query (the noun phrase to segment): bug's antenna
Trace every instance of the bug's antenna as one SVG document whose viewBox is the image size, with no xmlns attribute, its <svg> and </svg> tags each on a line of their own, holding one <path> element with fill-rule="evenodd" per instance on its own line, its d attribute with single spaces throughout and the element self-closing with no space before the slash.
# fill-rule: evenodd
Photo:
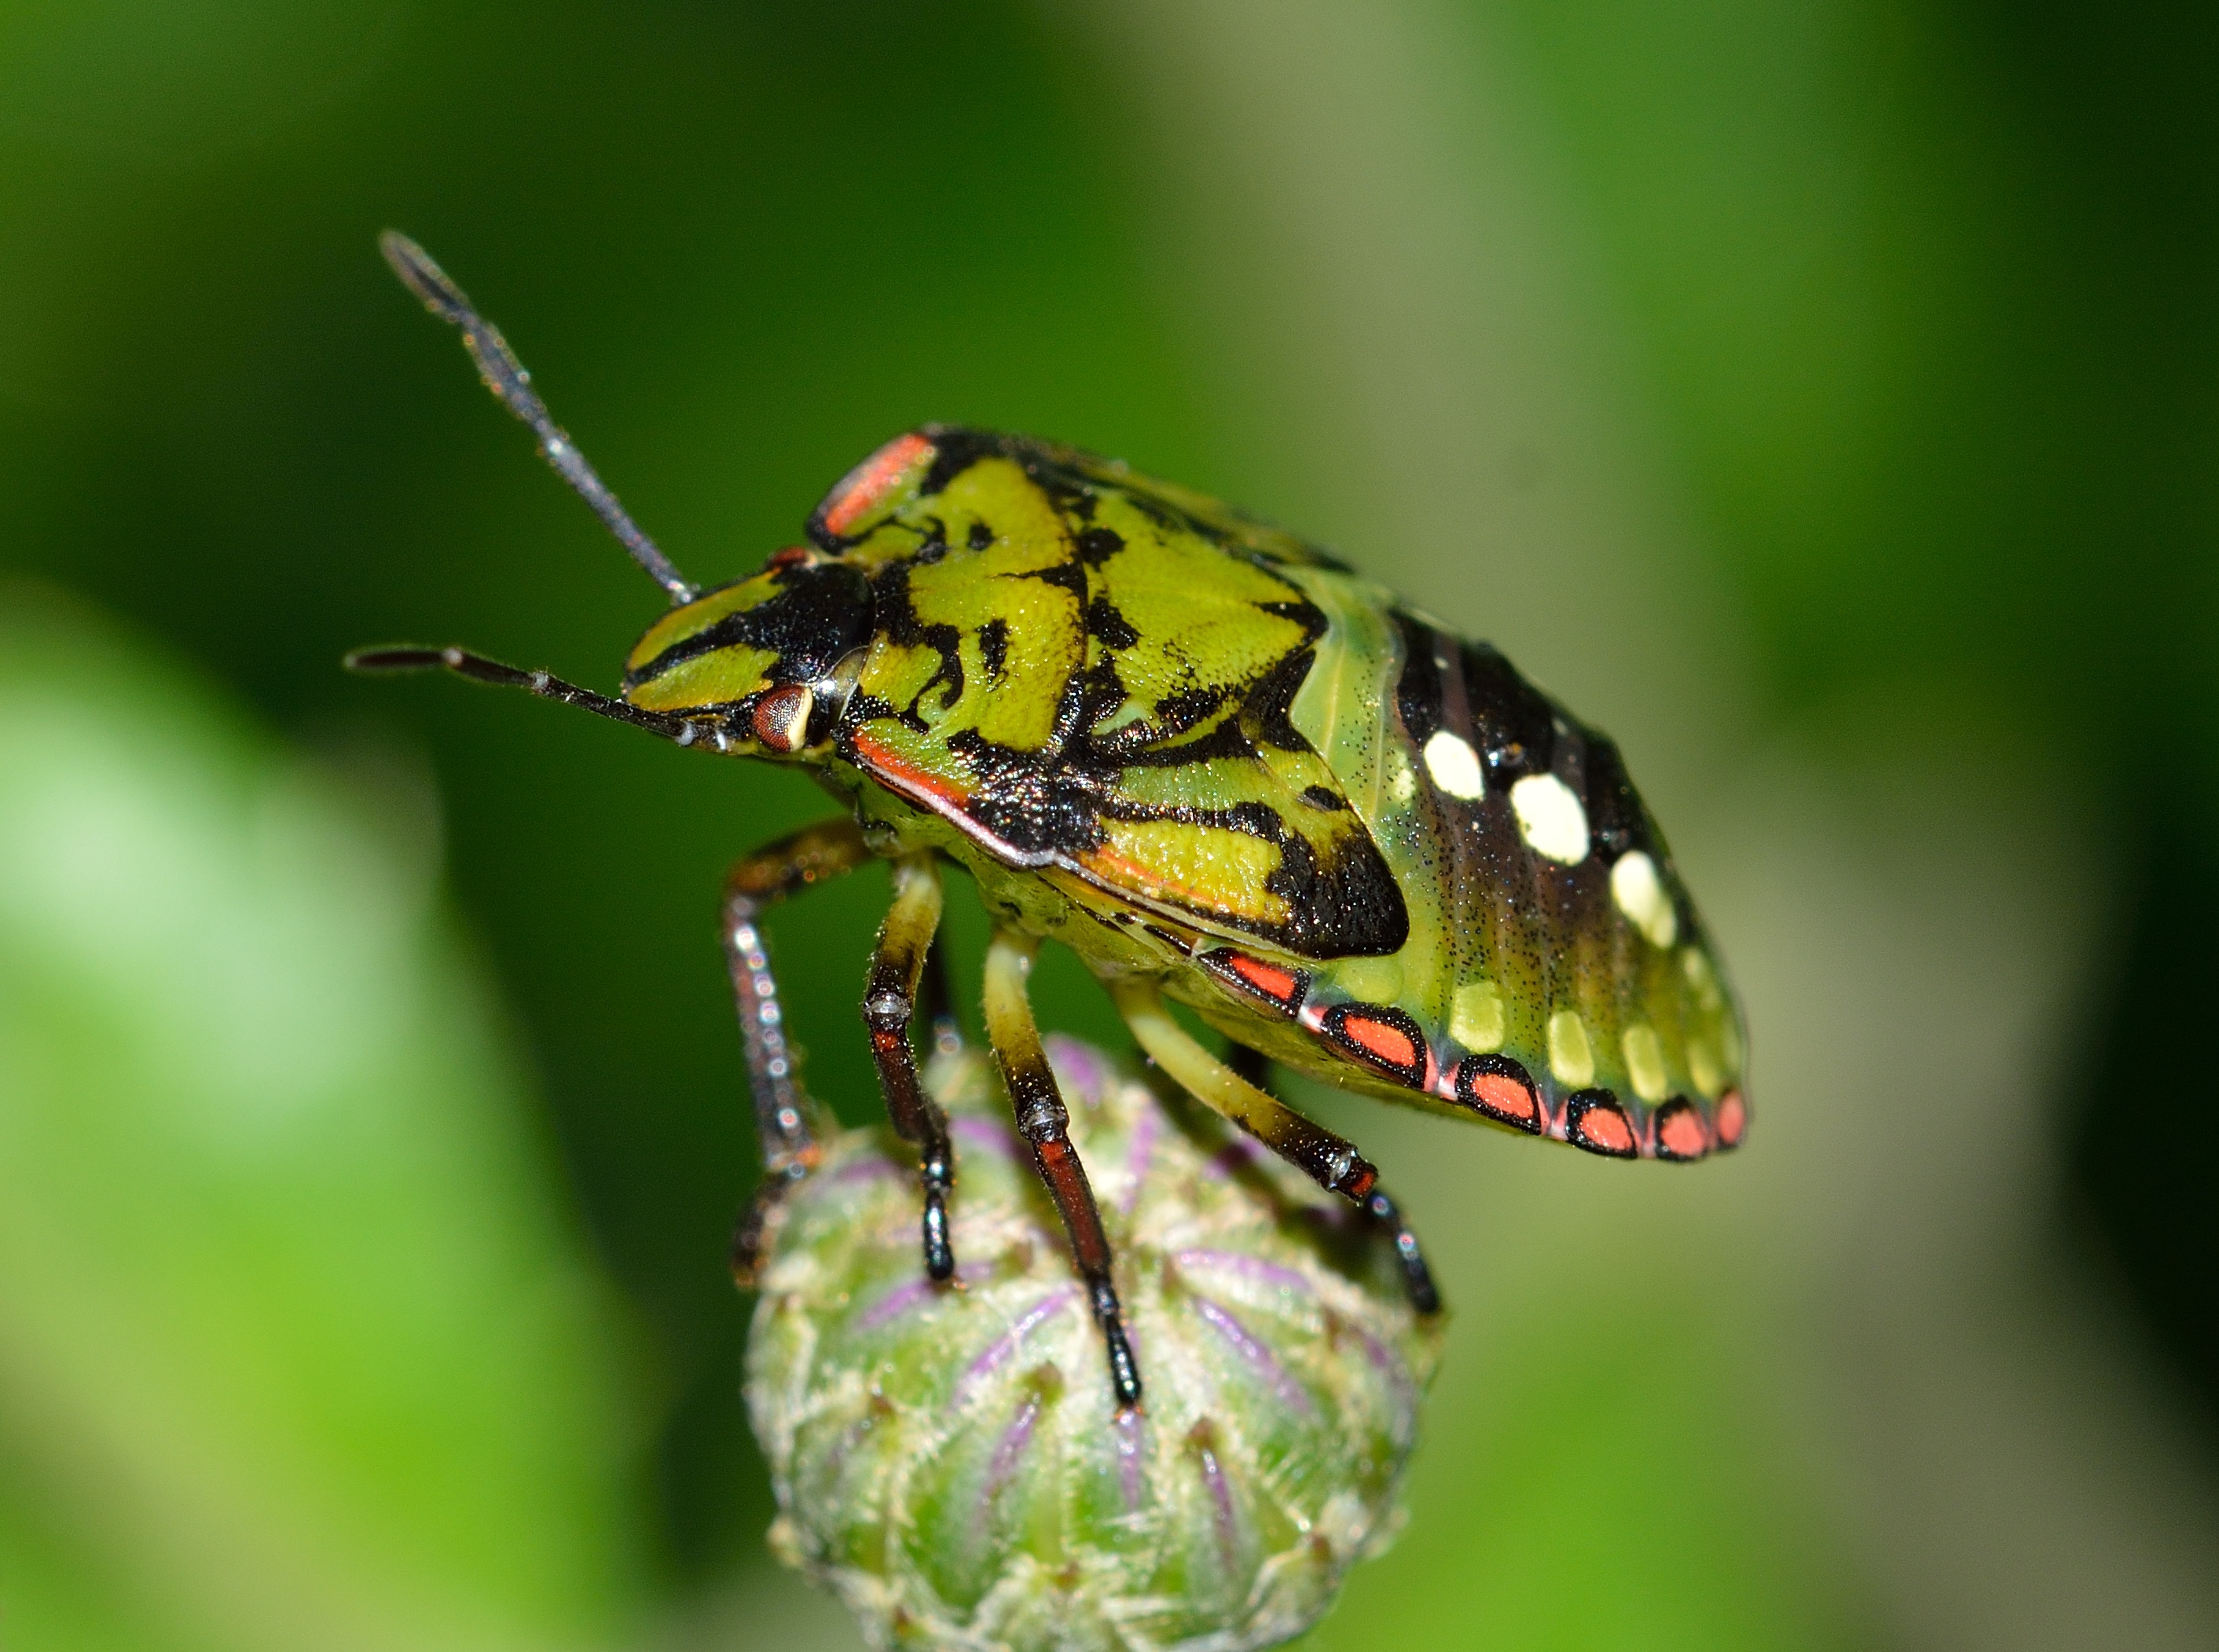
<svg viewBox="0 0 2219 1652">
<path fill-rule="evenodd" d="M 699 594 L 648 535 L 637 525 L 569 437 L 554 421 L 530 382 L 530 376 L 497 329 L 478 314 L 467 296 L 418 244 L 397 232 L 388 230 L 380 236 L 381 251 L 394 271 L 433 314 L 457 327 L 488 389 L 538 438 L 541 455 L 591 507 L 635 560 L 669 593 L 674 605 L 693 600 Z"/>
<path fill-rule="evenodd" d="M 350 671 L 370 674 L 444 670 L 479 682 L 516 688 L 654 733 L 684 747 L 700 742 L 704 748 L 721 752 L 728 749 L 728 737 L 718 718 L 695 720 L 682 716 L 646 710 L 571 683 L 543 670 L 529 670 L 510 666 L 463 649 L 399 645 L 357 649 L 345 655 L 342 664 Z"/>
</svg>

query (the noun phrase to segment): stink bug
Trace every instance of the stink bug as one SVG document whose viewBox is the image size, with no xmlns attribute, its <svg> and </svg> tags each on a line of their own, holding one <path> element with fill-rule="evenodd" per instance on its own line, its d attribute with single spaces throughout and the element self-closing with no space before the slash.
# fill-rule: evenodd
<svg viewBox="0 0 2219 1652">
<path fill-rule="evenodd" d="M 945 425 L 897 436 L 842 479 L 807 521 L 806 543 L 777 551 L 749 578 L 698 590 L 633 523 L 550 417 L 501 337 L 420 247 L 388 233 L 386 257 L 433 313 L 459 327 L 485 381 L 674 603 L 633 648 L 615 699 L 455 648 L 382 647 L 350 656 L 357 670 L 442 668 L 575 705 L 699 750 L 805 765 L 844 811 L 741 860 L 727 880 L 723 921 L 767 1173 L 734 1244 L 743 1282 L 782 1188 L 810 1172 L 817 1151 L 783 1034 L 758 920 L 765 906 L 878 854 L 893 860 L 895 895 L 868 968 L 862 1011 L 894 1127 L 920 1150 L 923 1266 L 935 1281 L 954 1276 L 947 1203 L 956 1171 L 945 1118 L 919 1082 L 910 1038 L 942 909 L 941 862 L 970 872 L 997 925 L 984 971 L 985 1028 L 1022 1131 L 1065 1224 L 1104 1339 L 1118 1406 L 1136 1404 L 1141 1380 L 1122 1323 L 1110 1249 L 1027 999 L 1027 971 L 1042 939 L 1072 947 L 1109 989 L 1142 1048 L 1188 1091 L 1371 1216 L 1397 1249 L 1416 1305 L 1439 1307 L 1420 1248 L 1367 1159 L 1262 1088 L 1267 1062 L 1348 1089 L 1619 1157 L 1691 1161 L 1740 1142 L 1748 1121 L 1742 1024 L 1725 972 L 1614 745 L 1527 682 L 1495 648 L 1459 640 L 1321 550 L 1208 498 L 1062 445 Z M 1165 994 L 1189 1006 L 1236 1046 L 1231 1064 L 1207 1052 L 1167 1012 Z"/>
</svg>

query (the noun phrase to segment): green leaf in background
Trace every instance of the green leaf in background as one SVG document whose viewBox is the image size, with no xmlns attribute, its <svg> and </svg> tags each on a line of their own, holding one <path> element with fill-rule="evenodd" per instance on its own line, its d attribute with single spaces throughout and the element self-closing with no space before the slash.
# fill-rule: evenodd
<svg viewBox="0 0 2219 1652">
<path fill-rule="evenodd" d="M 0 587 L 0 1638 L 11 1647 L 482 1648 L 593 1645 L 624 1627 L 637 1582 L 622 1472 L 628 1420 L 612 1357 L 624 1338 L 574 1233 L 565 1229 L 497 1011 L 439 916 L 430 855 L 411 862 L 334 782 L 254 730 L 202 685 L 57 594 Z"/>
</svg>

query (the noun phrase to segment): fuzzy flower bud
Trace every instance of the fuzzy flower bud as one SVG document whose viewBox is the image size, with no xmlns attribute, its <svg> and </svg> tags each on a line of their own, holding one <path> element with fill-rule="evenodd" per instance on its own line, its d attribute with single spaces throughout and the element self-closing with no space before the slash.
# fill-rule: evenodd
<svg viewBox="0 0 2219 1652">
<path fill-rule="evenodd" d="M 949 1113 L 961 1164 L 952 1208 L 958 1280 L 935 1287 L 920 1266 L 915 1152 L 883 1130 L 851 1130 L 828 1141 L 823 1167 L 794 1191 L 765 1262 L 749 1355 L 748 1400 L 781 1509 L 770 1536 L 774 1552 L 844 1599 L 873 1645 L 1023 1652 L 1041 1649 L 1252 1649 L 1290 1639 L 1326 1612 L 1353 1561 L 1384 1548 L 1399 1525 L 1398 1488 L 1439 1348 L 1439 1325 L 1413 1314 L 1390 1248 L 1364 1220 L 1190 1102 L 1165 1107 L 1147 1084 L 1087 1046 L 1051 1039 L 1050 1051 L 1116 1258 L 1116 1278 L 1146 1389 L 1138 1413 L 1116 1414 L 1098 1336 L 1058 1221 L 985 1055 L 972 1050 L 935 1061 L 927 1081 Z"/>
</svg>

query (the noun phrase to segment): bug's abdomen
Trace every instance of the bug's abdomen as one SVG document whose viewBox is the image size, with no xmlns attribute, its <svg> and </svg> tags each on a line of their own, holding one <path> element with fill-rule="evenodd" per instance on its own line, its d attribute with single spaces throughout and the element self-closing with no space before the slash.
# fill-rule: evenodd
<svg viewBox="0 0 2219 1652">
<path fill-rule="evenodd" d="M 1300 578 L 1333 621 L 1294 720 L 1328 762 L 1392 868 L 1410 916 L 1408 941 L 1393 955 L 1276 964 L 1238 948 L 1211 948 L 1201 960 L 1229 991 L 1300 1024 L 1345 1083 L 1352 1065 L 1375 1090 L 1421 1092 L 1433 1102 L 1611 1156 L 1691 1159 L 1738 1143 L 1746 1125 L 1743 1036 L 1730 990 L 1663 842 L 1627 777 L 1615 746 L 1527 683 L 1499 653 L 1386 606 L 1369 585 L 1327 570 Z"/>
</svg>

